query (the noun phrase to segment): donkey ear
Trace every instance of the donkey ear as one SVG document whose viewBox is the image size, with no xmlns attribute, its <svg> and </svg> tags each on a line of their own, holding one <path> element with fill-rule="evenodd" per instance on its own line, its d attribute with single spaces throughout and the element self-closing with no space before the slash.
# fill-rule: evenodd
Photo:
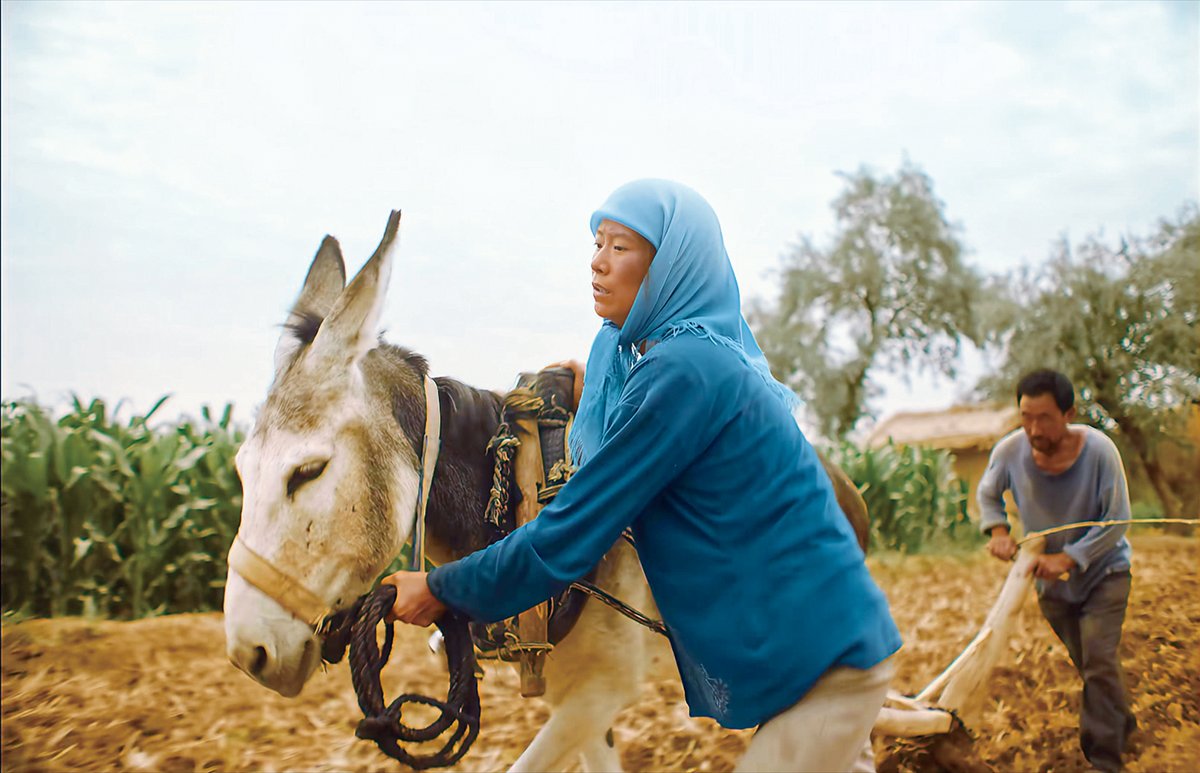
<svg viewBox="0 0 1200 773">
<path fill-rule="evenodd" d="M 293 307 L 292 313 L 314 315 L 323 319 L 329 314 L 337 299 L 345 287 L 346 277 L 344 262 L 339 244 L 335 238 L 327 235 L 323 240 L 306 276 L 303 288 L 299 297 Z"/>
<path fill-rule="evenodd" d="M 344 263 L 338 242 L 328 234 L 323 240 L 310 266 L 301 291 L 289 314 L 276 348 L 274 357 L 276 377 L 288 366 L 302 347 L 312 342 L 322 321 L 330 312 L 345 286 L 346 279 Z"/>
<path fill-rule="evenodd" d="M 381 242 L 372 256 L 340 295 L 318 332 L 312 347 L 313 354 L 321 360 L 347 366 L 356 362 L 377 344 L 379 319 L 385 298 L 392 265 L 392 255 L 397 238 L 401 212 L 392 210 Z"/>
</svg>

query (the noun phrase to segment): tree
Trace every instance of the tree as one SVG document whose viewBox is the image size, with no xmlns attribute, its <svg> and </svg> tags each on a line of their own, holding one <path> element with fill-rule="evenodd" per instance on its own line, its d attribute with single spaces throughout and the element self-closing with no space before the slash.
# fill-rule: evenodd
<svg viewBox="0 0 1200 773">
<path fill-rule="evenodd" d="M 894 176 L 877 179 L 866 169 L 843 175 L 847 186 L 833 203 L 838 229 L 829 247 L 821 250 L 807 235 L 785 256 L 780 294 L 775 304 L 754 303 L 750 312 L 751 323 L 776 376 L 803 396 L 822 433 L 828 437 L 843 437 L 852 430 L 880 389 L 872 376 L 879 370 L 929 369 L 953 377 L 963 335 L 976 343 L 981 340 L 973 306 L 982 282 L 978 274 L 965 264 L 957 227 L 948 223 L 929 176 L 906 161 Z"/>
<path fill-rule="evenodd" d="M 1176 222 L 1164 220 L 1152 237 L 1124 239 L 1112 247 L 1096 235 L 1085 240 L 1073 253 L 1065 238 L 1043 268 L 1011 277 L 1009 320 L 1001 325 L 1002 365 L 980 384 L 982 392 L 1011 401 L 1016 382 L 1024 372 L 1047 366 L 1069 376 L 1080 394 L 1077 408 L 1084 421 L 1112 433 L 1137 457 L 1167 514 L 1179 514 L 1181 484 L 1172 482 L 1162 466 L 1159 451 L 1162 440 L 1182 437 L 1181 426 L 1192 403 L 1200 402 L 1200 214 L 1194 205 L 1184 208 Z"/>
</svg>

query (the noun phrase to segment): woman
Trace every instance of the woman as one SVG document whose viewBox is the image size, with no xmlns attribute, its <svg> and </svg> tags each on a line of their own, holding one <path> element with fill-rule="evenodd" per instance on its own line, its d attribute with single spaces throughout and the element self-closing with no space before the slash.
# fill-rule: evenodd
<svg viewBox="0 0 1200 773">
<path fill-rule="evenodd" d="M 741 314 L 738 288 L 715 214 L 703 198 L 685 186 L 663 180 L 640 180 L 620 187 L 590 219 L 596 240 L 592 266 L 595 310 L 604 320 L 588 359 L 582 397 L 570 439 L 578 471 L 538 518 L 487 549 L 426 573 L 399 573 L 384 581 L 397 586 L 394 619 L 427 626 L 449 606 L 486 621 L 508 618 L 563 590 L 597 563 L 626 527 L 632 527 L 644 571 L 669 633 L 692 715 L 713 717 L 727 728 L 760 727 L 739 767 L 748 770 L 785 760 L 789 770 L 847 770 L 858 756 L 886 694 L 892 655 L 902 644 L 882 593 L 872 580 L 820 462 L 793 420 L 794 394 L 771 377 L 764 357 Z"/>
</svg>

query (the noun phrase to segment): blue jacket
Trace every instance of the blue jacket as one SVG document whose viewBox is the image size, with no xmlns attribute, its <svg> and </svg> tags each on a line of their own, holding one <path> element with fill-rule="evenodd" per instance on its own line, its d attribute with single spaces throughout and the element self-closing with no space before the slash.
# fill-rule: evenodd
<svg viewBox="0 0 1200 773">
<path fill-rule="evenodd" d="M 630 525 L 636 538 L 641 562 L 668 631 L 692 715 L 712 717 L 728 728 L 752 727 L 795 704 L 831 666 L 871 668 L 902 645 L 884 596 L 871 577 L 817 455 L 769 384 L 736 352 L 697 335 L 681 334 L 660 343 L 639 359 L 630 372 L 600 446 L 537 519 L 488 548 L 431 572 L 429 586 L 441 601 L 485 622 L 509 617 L 550 597 L 589 571 Z"/>
</svg>

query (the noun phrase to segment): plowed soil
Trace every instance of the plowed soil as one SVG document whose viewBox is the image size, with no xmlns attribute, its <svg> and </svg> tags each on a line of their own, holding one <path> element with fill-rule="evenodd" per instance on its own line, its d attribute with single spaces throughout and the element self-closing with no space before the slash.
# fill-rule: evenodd
<svg viewBox="0 0 1200 773">
<path fill-rule="evenodd" d="M 4 771 L 338 771 L 395 770 L 401 767 L 353 735 L 358 710 L 344 663 L 316 676 L 298 699 L 285 700 L 255 684 L 226 662 L 221 616 L 209 613 L 124 622 L 73 619 L 33 620 L 2 626 L 2 742 Z M 1200 539 L 1152 534 L 1134 535 L 1134 581 L 1122 649 L 1139 724 L 1127 762 L 1129 771 L 1196 771 L 1200 758 Z M 1011 639 L 1011 657 L 994 672 L 984 723 L 966 751 L 973 766 L 1001 771 L 1086 771 L 1077 742 L 1078 680 L 1063 649 L 1029 599 Z M 966 557 L 884 557 L 870 562 L 907 642 L 899 657 L 897 690 L 913 695 L 949 664 L 977 631 L 1004 579 L 1007 566 L 981 555 Z M 613 733 L 625 768 L 632 771 L 730 771 L 751 735 L 689 718 L 677 683 L 648 683 L 642 700 L 620 714 Z M 467 771 L 502 770 L 513 762 L 548 714 L 540 701 L 520 699 L 513 671 L 491 667 L 481 686 L 484 714 L 482 736 L 456 769 Z M 444 669 L 425 646 L 426 631 L 409 628 L 399 632 L 386 690 L 445 694 Z M 892 770 L 935 770 L 940 766 L 924 743 L 876 737 L 877 761 Z"/>
</svg>

